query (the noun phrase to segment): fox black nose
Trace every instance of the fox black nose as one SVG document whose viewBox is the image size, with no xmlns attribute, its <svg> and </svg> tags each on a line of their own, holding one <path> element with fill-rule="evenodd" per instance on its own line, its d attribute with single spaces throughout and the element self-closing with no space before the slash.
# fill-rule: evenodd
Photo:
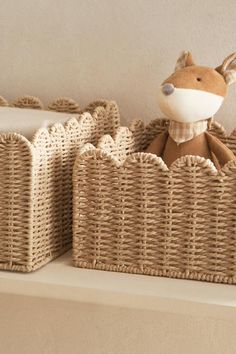
<svg viewBox="0 0 236 354">
<path fill-rule="evenodd" d="M 165 83 L 162 87 L 162 91 L 165 95 L 169 95 L 173 93 L 174 91 L 174 85 L 169 83 Z"/>
</svg>

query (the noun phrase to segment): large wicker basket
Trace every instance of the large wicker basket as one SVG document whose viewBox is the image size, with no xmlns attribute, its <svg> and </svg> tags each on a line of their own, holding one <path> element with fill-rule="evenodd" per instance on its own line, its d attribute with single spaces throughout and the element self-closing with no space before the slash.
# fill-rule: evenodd
<svg viewBox="0 0 236 354">
<path fill-rule="evenodd" d="M 73 231 L 73 261 L 75 266 L 88 268 L 209 281 L 236 284 L 236 161 L 231 161 L 218 173 L 211 161 L 200 157 L 188 156 L 176 160 L 169 170 L 162 159 L 152 154 L 140 152 L 144 150 L 156 134 L 166 129 L 169 121 L 155 120 L 145 127 L 142 122 L 136 122 L 129 128 L 119 128 L 114 140 L 109 135 L 103 136 L 96 147 L 87 143 L 80 151 L 75 162 L 73 178 L 74 192 L 73 206 L 74 210 Z M 227 136 L 223 128 L 215 122 L 212 127 L 212 133 L 229 146 L 236 154 L 236 133 Z"/>
<path fill-rule="evenodd" d="M 114 134 L 119 124 L 119 115 L 117 106 L 114 102 L 104 101 L 97 101 L 89 105 L 83 112 L 74 101 L 67 99 L 57 99 L 49 108 L 65 112 L 76 113 L 75 118 L 71 118 L 64 124 L 55 124 L 48 130 L 44 128 L 39 129 L 30 142 L 24 136 L 14 133 L 0 134 L 0 269 L 28 272 L 37 269 L 61 254 L 71 247 L 72 237 L 72 171 L 77 149 L 82 147 L 85 143 L 90 142 L 96 143 L 99 137 L 105 133 Z M 28 97 L 24 97 L 14 102 L 13 106 L 41 109 L 42 105 L 38 99 Z M 1 98 L 0 104 L 7 106 L 7 101 Z"/>
</svg>

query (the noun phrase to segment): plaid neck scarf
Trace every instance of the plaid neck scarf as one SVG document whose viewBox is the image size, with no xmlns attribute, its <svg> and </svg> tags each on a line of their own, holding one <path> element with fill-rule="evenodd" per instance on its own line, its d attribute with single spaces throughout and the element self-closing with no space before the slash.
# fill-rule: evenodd
<svg viewBox="0 0 236 354">
<path fill-rule="evenodd" d="M 175 121 L 171 120 L 170 123 L 168 130 L 169 134 L 174 141 L 178 144 L 188 141 L 199 135 L 205 131 L 207 130 L 208 126 L 208 122 L 209 121 L 205 120 L 189 123 L 182 123 Z"/>
</svg>

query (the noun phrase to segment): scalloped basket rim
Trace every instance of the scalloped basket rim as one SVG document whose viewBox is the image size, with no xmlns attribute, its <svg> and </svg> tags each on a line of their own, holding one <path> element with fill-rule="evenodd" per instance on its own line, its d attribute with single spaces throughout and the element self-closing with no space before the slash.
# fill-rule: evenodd
<svg viewBox="0 0 236 354">
<path fill-rule="evenodd" d="M 132 132 L 136 130 L 138 128 L 142 129 L 143 130 L 144 130 L 146 126 L 145 125 L 144 121 L 140 119 L 136 119 L 138 120 L 132 120 L 129 126 L 130 131 Z"/>
<path fill-rule="evenodd" d="M 91 124 L 95 124 L 95 120 L 92 115 L 88 112 L 84 112 L 83 114 L 78 117 L 78 119 L 74 117 L 70 118 L 65 122 L 63 123 L 57 122 L 48 127 L 43 127 L 38 129 L 34 134 L 31 140 L 32 141 L 28 140 L 30 144 L 34 145 L 35 146 L 37 145 L 39 141 L 43 136 L 49 139 L 51 137 L 57 133 L 57 132 L 61 132 L 65 133 L 69 132 L 72 127 L 76 127 L 79 130 L 83 130 L 83 126 L 89 122 L 90 120 Z"/>
<path fill-rule="evenodd" d="M 28 95 L 24 95 L 17 98 L 10 104 L 9 105 L 10 107 L 23 108 L 30 109 L 28 108 L 35 109 L 40 110 L 44 110 L 44 105 L 40 98 L 35 96 L 30 95 L 26 94 Z M 30 101 L 28 102 L 32 105 L 31 106 L 26 105 L 25 107 L 18 106 L 18 105 L 22 105 L 24 101 Z M 38 105 L 34 108 L 33 108 L 32 104 L 36 104 Z"/>
<path fill-rule="evenodd" d="M 127 127 L 122 126 L 117 128 L 116 132 L 113 137 L 109 134 L 105 134 L 100 138 L 98 142 L 97 147 L 101 149 L 106 149 L 106 147 L 105 147 L 107 143 L 111 143 L 112 145 L 112 146 L 116 147 L 117 143 L 124 133 L 126 134 L 126 137 L 132 138 L 133 136 L 133 135 L 129 128 Z"/>
<path fill-rule="evenodd" d="M 102 106 L 96 106 L 93 111 L 93 115 L 95 119 L 99 118 L 99 114 L 103 113 L 101 114 L 103 114 L 106 112 L 106 108 Z M 89 111 L 87 112 L 83 112 L 86 113 L 90 113 Z"/>
<path fill-rule="evenodd" d="M 132 137 L 134 132 L 138 128 L 142 128 L 142 130 L 147 130 L 152 127 L 157 125 L 161 127 L 165 127 L 168 121 L 164 118 L 158 119 L 158 118 L 145 125 L 142 120 L 133 120 L 131 123 L 129 127 L 120 126 L 117 130 L 115 136 L 110 138 L 112 139 L 109 141 L 113 141 L 115 145 L 116 145 L 119 140 L 120 136 L 125 132 L 127 137 Z M 224 127 L 217 122 L 213 122 L 212 125 L 214 125 L 218 131 L 219 132 L 226 138 L 230 138 L 231 137 L 233 133 L 236 135 L 236 128 L 231 134 L 231 135 L 227 135 L 225 130 Z M 103 148 L 102 144 L 105 139 L 103 138 L 105 137 L 101 137 L 98 142 L 98 147 Z M 161 123 L 164 122 L 164 124 Z M 105 134 L 108 135 L 110 134 Z"/>
<path fill-rule="evenodd" d="M 53 109 L 49 108 L 49 107 L 61 101 L 68 101 L 68 103 L 73 103 L 79 106 L 79 103 L 74 99 L 70 97 L 64 96 L 60 96 L 54 99 L 47 105 L 47 110 L 45 107 L 44 109 L 44 104 L 42 100 L 37 96 L 26 94 L 21 96 L 20 96 L 13 100 L 11 104 L 10 103 L 4 96 L 0 96 L 0 97 L 4 103 L 7 103 L 8 107 L 12 107 L 12 105 L 19 103 L 24 99 L 28 100 L 29 99 L 41 104 L 41 108 L 38 107 L 39 110 L 51 111 Z M 87 104 L 84 109 L 81 109 L 81 112 L 87 109 L 88 108 L 89 109 L 100 106 L 104 108 L 108 105 L 112 105 L 117 104 L 115 100 L 110 100 L 100 98 L 102 99 L 97 99 Z M 23 107 L 17 107 L 20 108 L 25 108 Z M 4 107 L 5 106 L 0 106 L 0 107 Z"/>
<path fill-rule="evenodd" d="M 83 159 L 98 158 L 104 159 L 110 161 L 114 166 L 119 167 L 125 166 L 135 163 L 143 162 L 151 165 L 157 166 L 164 172 L 171 172 L 175 171 L 179 169 L 180 170 L 184 167 L 200 167 L 202 171 L 204 171 L 210 175 L 222 177 L 227 175 L 232 169 L 236 169 L 236 160 L 229 161 L 228 163 L 224 165 L 222 169 L 217 170 L 211 160 L 198 156 L 189 155 L 183 156 L 174 161 L 169 168 L 167 166 L 161 157 L 159 157 L 154 154 L 142 152 L 136 152 L 129 155 L 121 162 L 111 153 L 98 147 L 97 148 L 93 145 L 89 143 L 90 144 L 86 144 L 79 150 L 77 155 L 78 161 Z"/>
<path fill-rule="evenodd" d="M 78 120 L 85 114 L 89 115 L 89 114 L 93 116 L 95 114 L 100 110 L 105 111 L 107 108 L 107 106 L 117 105 L 116 101 L 112 100 L 102 99 L 97 99 L 91 102 L 84 108 L 77 112 L 72 112 L 68 111 L 63 113 L 69 113 L 67 114 L 72 116 L 73 117 L 68 116 L 68 120 L 74 117 L 71 115 L 73 115 L 77 116 Z M 41 99 L 36 96 L 28 95 L 22 95 L 13 101 L 13 103 L 16 103 L 21 101 L 22 100 L 26 99 L 30 99 L 34 100 L 39 103 L 41 103 L 43 107 L 44 106 L 42 101 L 41 100 Z M 60 100 L 64 100 L 69 102 L 73 102 L 77 104 L 79 104 L 75 100 L 69 97 L 61 96 L 52 101 L 48 106 L 48 108 L 51 104 L 55 103 Z M 0 96 L 0 98 L 8 105 L 1 106 L 0 104 L 0 108 L 16 108 L 13 106 L 6 100 L 4 96 Z M 46 112 L 55 111 L 53 112 L 58 112 L 58 111 L 50 109 L 38 108 L 34 108 L 37 110 L 42 110 Z M 32 108 L 33 110 L 33 107 L 29 107 L 25 106 L 25 107 L 15 107 L 17 108 L 22 109 L 26 108 L 27 109 Z M 92 113 L 88 111 L 87 110 L 87 109 L 91 110 L 92 108 Z M 63 125 L 65 125 L 66 121 Z M 94 119 L 96 118 L 95 116 Z"/>
<path fill-rule="evenodd" d="M 145 125 L 145 123 L 140 119 L 136 119 L 132 120 L 129 126 L 129 128 L 133 133 L 133 130 L 137 128 L 137 127 L 141 127 L 147 130 L 154 127 L 158 126 L 164 128 L 164 127 L 168 127 L 169 123 L 169 119 L 168 119 L 164 117 L 159 117 L 161 118 L 156 118 L 152 120 Z M 225 138 L 231 138 L 231 137 L 236 135 L 236 128 L 234 128 L 228 135 L 227 132 L 223 125 L 218 122 L 214 120 L 211 125 L 217 132 Z"/>
<path fill-rule="evenodd" d="M 23 144 L 29 148 L 29 151 L 32 151 L 33 147 L 30 141 L 24 136 L 18 133 L 14 132 L 10 132 L 6 133 L 0 133 L 0 143 L 4 143 L 4 144 L 11 141 L 19 142 Z"/>
<path fill-rule="evenodd" d="M 91 143 L 87 143 L 80 149 L 78 151 L 76 158 L 75 165 L 78 165 L 81 160 L 89 159 L 93 158 L 95 159 L 100 158 L 98 159 L 103 159 L 112 163 L 115 167 L 119 167 L 123 165 L 123 162 L 121 162 L 117 159 L 110 153 L 108 151 L 97 148 L 92 144 Z"/>
<path fill-rule="evenodd" d="M 85 110 L 87 109 L 89 110 L 93 108 L 93 106 L 98 107 L 98 106 L 103 107 L 108 105 L 112 105 L 117 104 L 116 101 L 112 100 L 102 99 L 99 99 L 95 100 L 88 104 L 85 108 Z"/>
<path fill-rule="evenodd" d="M 123 165 L 125 167 L 128 165 L 135 163 L 144 162 L 142 163 L 147 163 L 153 166 L 158 166 L 158 168 L 164 172 L 169 171 L 168 167 L 167 166 L 161 157 L 154 155 L 156 154 L 152 154 L 141 152 L 135 152 L 137 153 L 133 153 L 127 156 L 128 157 L 124 160 Z"/>
<path fill-rule="evenodd" d="M 52 103 L 47 106 L 50 107 L 50 105 L 57 103 L 59 103 L 65 101 L 66 101 L 70 103 L 76 103 L 74 104 L 78 105 L 77 100 L 76 102 L 73 98 L 65 96 L 60 96 L 58 97 L 51 102 Z"/>
<path fill-rule="evenodd" d="M 123 133 L 125 133 L 127 137 L 132 138 L 136 128 L 140 128 L 143 130 L 145 130 L 156 125 L 163 127 L 167 126 L 169 121 L 165 118 L 161 119 L 157 119 L 150 121 L 146 126 L 142 120 L 133 120 L 128 128 L 122 126 L 117 129 L 116 133 L 113 138 L 111 135 L 107 134 L 100 138 L 97 145 L 97 148 L 107 150 L 105 144 L 108 142 L 112 144 L 115 148 L 118 145 Z M 219 175 L 223 175 L 228 173 L 230 169 L 235 167 L 236 163 L 235 161 L 230 161 L 219 170 L 216 169 L 212 161 L 208 159 L 205 159 L 199 156 L 186 155 L 180 158 L 173 162 L 169 169 L 161 158 L 161 164 L 166 171 L 166 169 L 170 170 L 176 169 L 182 166 L 187 166 L 192 163 L 196 163 L 201 166 L 205 168 L 210 174 Z M 130 158 L 134 159 L 134 156 L 138 156 L 142 156 L 142 161 L 149 162 L 153 162 L 157 163 L 157 161 L 154 154 L 150 154 L 143 152 L 139 155 L 141 152 L 137 152 L 126 157 L 126 159 L 121 163 L 126 165 L 126 161 Z M 218 131 L 221 134 L 225 137 L 230 137 L 231 135 L 227 136 L 224 127 L 220 123 L 213 121 L 212 124 Z M 153 157 L 145 158 L 144 160 L 144 155 L 153 155 Z M 114 160 L 116 158 L 113 156 Z M 112 153 L 109 154 L 113 155 Z"/>
<path fill-rule="evenodd" d="M 80 152 L 76 155 L 80 156 L 84 155 L 87 151 L 91 151 L 97 148 L 91 143 L 85 143 L 82 147 L 78 149 L 78 152 Z"/>
<path fill-rule="evenodd" d="M 97 118 L 94 118 L 92 114 L 89 112 L 83 112 L 77 119 L 79 125 L 82 125 L 88 122 L 95 123 L 95 119 Z"/>
<path fill-rule="evenodd" d="M 73 117 L 69 118 L 63 125 L 66 132 L 67 131 L 71 129 L 72 127 L 75 128 L 73 127 L 78 127 L 79 125 L 79 119 L 75 117 Z"/>
<path fill-rule="evenodd" d="M 113 146 L 115 147 L 115 141 L 111 135 L 107 134 L 103 135 L 99 140 L 98 145 L 97 143 L 97 148 L 103 150 L 103 149 L 106 150 L 106 144 L 109 143 Z"/>
<path fill-rule="evenodd" d="M 211 126 L 215 128 L 215 130 L 217 130 L 219 134 L 226 138 L 230 138 L 233 134 L 234 132 L 234 128 L 228 135 L 226 131 L 226 130 L 223 126 L 223 125 L 216 121 L 213 121 L 211 125 Z M 210 130 L 212 130 L 211 128 Z"/>
<path fill-rule="evenodd" d="M 74 127 L 79 129 L 83 129 L 83 124 L 87 124 L 90 119 L 91 124 L 95 125 L 96 121 L 96 117 L 93 117 L 93 115 L 96 115 L 96 111 L 100 108 L 104 111 L 106 109 L 102 106 L 97 106 L 98 103 L 102 101 L 102 100 L 96 100 L 91 102 L 90 104 L 96 104 L 92 113 L 82 110 L 81 113 L 76 113 L 78 112 L 72 113 L 68 112 L 68 119 L 63 123 L 56 122 L 48 127 L 42 127 L 36 130 L 33 135 L 31 139 L 28 139 L 22 134 L 14 132 L 4 133 L 0 133 L 0 136 L 10 134 L 15 134 L 22 137 L 22 140 L 27 140 L 28 143 L 33 146 L 37 145 L 38 141 L 42 136 L 49 138 L 53 134 L 54 134 L 56 130 L 67 131 Z M 19 98 L 33 98 L 37 99 L 37 97 L 26 95 Z M 111 101 L 105 100 L 106 104 L 111 104 Z M 4 101 L 8 102 L 5 98 L 1 96 Z M 22 109 L 27 107 L 16 107 Z M 7 106 L 0 106 L 0 107 L 4 108 Z M 43 110 L 46 112 L 51 110 Z M 75 120 L 78 124 L 76 125 Z M 42 110 L 41 108 L 37 110 Z M 116 102 L 112 101 L 113 102 L 116 104 Z"/>
</svg>

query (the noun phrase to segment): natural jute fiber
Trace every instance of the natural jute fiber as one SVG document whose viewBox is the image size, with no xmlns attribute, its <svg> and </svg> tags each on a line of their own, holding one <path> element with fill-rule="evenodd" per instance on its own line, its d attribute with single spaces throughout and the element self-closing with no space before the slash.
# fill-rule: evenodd
<svg viewBox="0 0 236 354">
<path fill-rule="evenodd" d="M 6 134 L 0 134 L 0 269 L 12 270 L 26 272 L 32 271 L 47 263 L 70 248 L 72 239 L 72 171 L 77 149 L 81 148 L 85 143 L 91 142 L 96 144 L 99 137 L 105 133 L 114 134 L 119 124 L 119 114 L 117 106 L 114 102 L 100 100 L 93 103 L 69 120 L 64 124 L 54 124 L 49 130 L 42 128 L 37 131 L 31 142 L 19 134 L 12 133 Z M 15 107 L 40 109 L 42 105 L 41 101 L 31 96 L 27 96 L 14 102 Z M 66 99 L 60 99 L 59 104 L 60 111 L 66 111 Z M 73 102 L 69 99 L 68 105 L 69 111 L 73 110 Z M 7 100 L 0 98 L 4 106 L 8 105 Z M 56 103 L 52 106 L 57 109 Z"/>
<path fill-rule="evenodd" d="M 198 157 L 188 156 L 177 159 L 169 170 L 160 157 L 142 152 L 157 133 L 167 128 L 168 120 L 155 120 L 145 127 L 142 122 L 136 122 L 129 128 L 119 128 L 113 140 L 109 135 L 102 137 L 96 148 L 91 144 L 87 144 L 80 150 L 75 163 L 73 177 L 74 194 L 73 201 L 73 261 L 75 266 L 88 268 L 181 278 L 235 284 L 236 280 L 236 161 L 230 161 L 219 173 L 210 160 Z M 236 133 L 227 136 L 223 128 L 217 123 L 213 123 L 211 128 L 213 133 L 236 153 Z"/>
</svg>

